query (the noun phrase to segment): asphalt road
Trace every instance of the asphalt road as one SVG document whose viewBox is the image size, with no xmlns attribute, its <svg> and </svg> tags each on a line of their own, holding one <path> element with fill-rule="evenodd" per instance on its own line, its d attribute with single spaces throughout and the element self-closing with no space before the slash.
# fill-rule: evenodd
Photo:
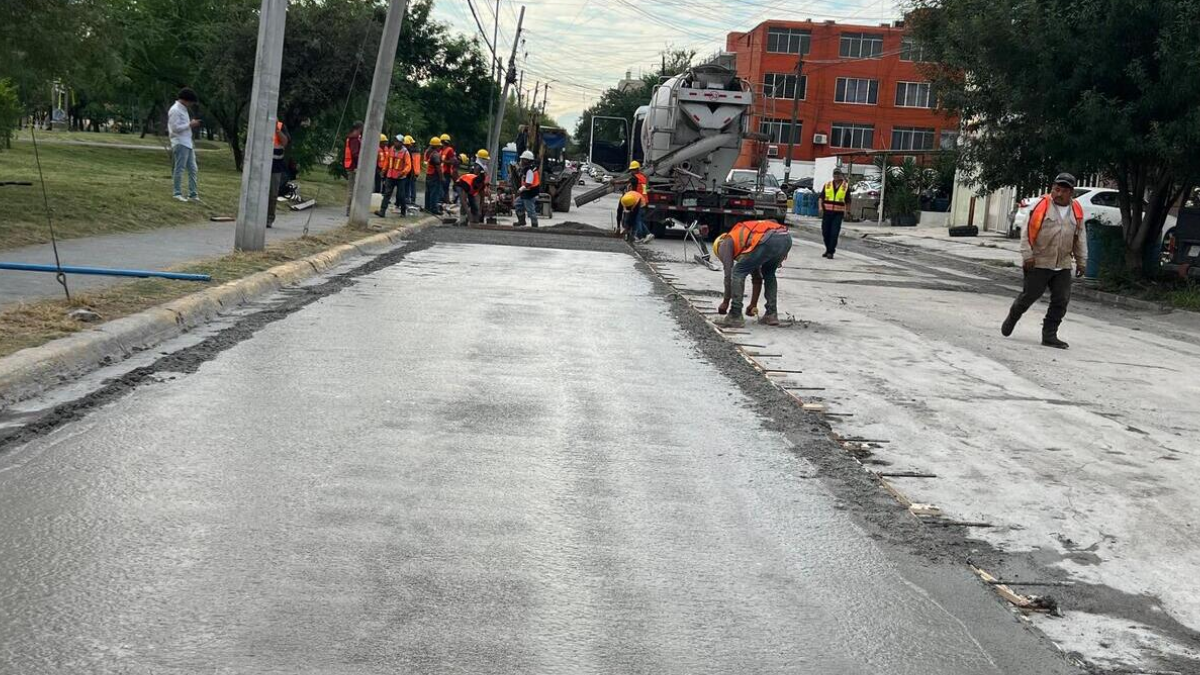
<svg viewBox="0 0 1200 675">
<path fill-rule="evenodd" d="M 185 374 L 157 373 L 156 380 L 0 457 L 0 673 L 578 673 L 1049 674 L 1074 672 L 961 564 L 886 541 L 856 518 L 854 502 L 804 456 L 824 452 L 819 431 L 781 428 L 728 372 L 737 363 L 713 361 L 635 258 L 605 242 L 562 236 L 577 251 L 462 242 L 505 240 L 504 236 L 455 233 L 269 324 Z"/>
</svg>

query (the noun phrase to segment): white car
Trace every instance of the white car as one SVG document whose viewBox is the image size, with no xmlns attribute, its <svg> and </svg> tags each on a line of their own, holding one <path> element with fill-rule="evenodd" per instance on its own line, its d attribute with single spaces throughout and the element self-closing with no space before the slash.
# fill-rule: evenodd
<svg viewBox="0 0 1200 675">
<path fill-rule="evenodd" d="M 753 189 L 757 182 L 758 176 L 758 172 L 754 170 L 744 169 L 734 169 L 727 174 L 726 184 L 748 189 Z M 778 179 L 773 174 L 765 174 L 762 192 L 765 194 L 776 195 L 782 192 Z"/>
<path fill-rule="evenodd" d="M 1121 214 L 1119 204 L 1119 194 L 1117 190 L 1107 188 L 1085 187 L 1077 187 L 1074 192 L 1075 198 L 1079 201 L 1083 211 L 1085 222 L 1095 219 L 1107 225 L 1121 226 Z M 1032 197 L 1021 201 L 1018 209 L 1014 215 L 1013 227 L 1023 231 L 1028 222 L 1030 214 L 1040 197 Z M 1176 220 L 1175 216 L 1168 215 L 1164 227 L 1164 233 L 1174 227 Z"/>
</svg>

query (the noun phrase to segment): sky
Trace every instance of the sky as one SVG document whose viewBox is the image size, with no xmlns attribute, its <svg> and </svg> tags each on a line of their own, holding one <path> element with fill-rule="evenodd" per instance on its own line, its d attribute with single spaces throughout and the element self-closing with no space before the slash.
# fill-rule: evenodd
<svg viewBox="0 0 1200 675">
<path fill-rule="evenodd" d="M 635 76 L 656 66 L 661 52 L 668 48 L 695 50 L 701 58 L 723 49 L 727 32 L 744 31 L 766 20 L 832 19 L 847 23 L 876 23 L 900 18 L 893 0 L 500 0 L 499 50 L 507 63 L 521 5 L 526 7 L 524 26 L 525 45 L 518 52 L 517 68 L 525 70 L 524 88 L 532 92 L 536 83 L 551 81 L 547 113 L 571 131 L 583 110 L 594 102 L 606 88 L 614 87 L 630 69 Z M 472 5 L 491 39 L 497 0 L 435 0 L 433 15 L 457 32 L 477 37 L 480 33 L 471 11 Z"/>
</svg>

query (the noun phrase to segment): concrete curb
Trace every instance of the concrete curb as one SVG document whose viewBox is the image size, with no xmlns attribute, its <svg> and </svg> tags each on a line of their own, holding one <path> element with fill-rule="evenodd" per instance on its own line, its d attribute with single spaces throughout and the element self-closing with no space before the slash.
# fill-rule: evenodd
<svg viewBox="0 0 1200 675">
<path fill-rule="evenodd" d="M 36 347 L 27 348 L 0 359 L 0 410 L 20 401 L 30 398 L 54 386 L 158 344 L 205 323 L 221 313 L 284 287 L 314 277 L 354 257 L 375 255 L 392 248 L 412 234 L 440 223 L 437 217 L 426 217 L 408 227 L 377 234 L 202 291 L 163 304 Z"/>
</svg>

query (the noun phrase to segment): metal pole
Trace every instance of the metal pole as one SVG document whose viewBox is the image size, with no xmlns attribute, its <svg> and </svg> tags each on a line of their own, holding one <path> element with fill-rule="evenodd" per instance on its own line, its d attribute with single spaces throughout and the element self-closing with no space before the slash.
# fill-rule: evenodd
<svg viewBox="0 0 1200 675">
<path fill-rule="evenodd" d="M 789 181 L 794 147 L 797 134 L 796 132 L 800 99 L 801 89 L 803 61 L 803 57 L 798 57 L 796 72 L 797 81 L 795 87 L 792 105 L 791 124 L 785 160 L 784 181 L 785 184 Z"/>
<path fill-rule="evenodd" d="M 880 199 L 877 217 L 877 225 L 883 226 L 884 216 L 885 201 L 886 191 L 886 184 L 888 176 L 888 156 L 885 154 L 880 156 L 881 160 Z"/>
<path fill-rule="evenodd" d="M 544 116 L 548 101 L 548 92 L 550 88 L 550 83 L 547 84 L 543 92 L 543 99 L 541 108 L 540 112 L 542 117 Z M 541 120 L 539 115 L 539 124 Z"/>
<path fill-rule="evenodd" d="M 525 8 L 523 4 L 519 14 L 516 33 L 513 38 L 513 43 L 502 93 L 498 115 L 494 121 L 490 154 L 497 159 L 489 162 L 490 177 L 493 183 L 496 179 L 500 153 L 499 148 L 501 131 L 507 103 L 507 99 L 510 86 L 516 83 L 517 79 L 515 64 L 515 56 L 521 37 Z"/>
<path fill-rule="evenodd" d="M 264 249 L 269 202 L 276 195 L 270 195 L 271 170 L 286 19 L 287 0 L 261 0 L 254 79 L 252 89 L 248 131 L 244 154 L 239 207 L 235 233 L 235 251 L 260 251 Z"/>
<path fill-rule="evenodd" d="M 391 0 L 386 17 L 376 62 L 363 133 L 363 149 L 360 155 L 357 179 L 355 183 L 349 221 L 352 226 L 365 227 L 368 221 L 371 194 L 373 189 L 373 180 L 366 170 L 369 165 L 371 172 L 377 170 L 374 158 L 376 154 L 372 149 L 377 147 L 389 94 L 400 31 L 407 7 L 407 0 Z"/>
</svg>

